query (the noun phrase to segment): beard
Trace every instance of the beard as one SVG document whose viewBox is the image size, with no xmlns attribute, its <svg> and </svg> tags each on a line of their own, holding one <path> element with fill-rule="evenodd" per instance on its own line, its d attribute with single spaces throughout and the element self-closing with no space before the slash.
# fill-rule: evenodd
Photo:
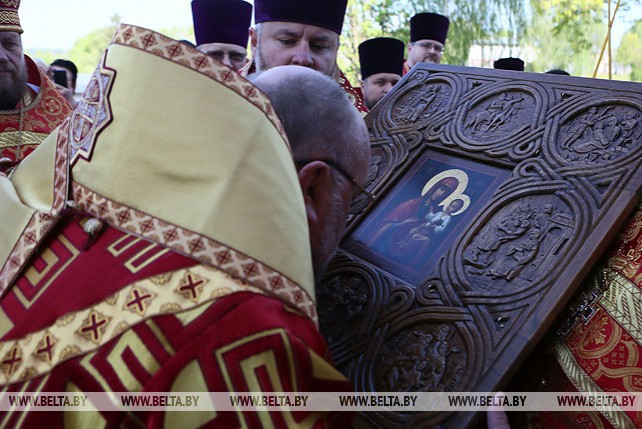
<svg viewBox="0 0 642 429">
<path fill-rule="evenodd" d="M 260 48 L 260 42 L 257 46 L 256 50 L 256 54 L 254 58 L 255 66 L 257 72 L 261 72 L 267 70 L 268 66 L 266 65 L 265 60 Z"/>
<path fill-rule="evenodd" d="M 26 64 L 23 57 L 17 70 L 14 68 L 11 63 L 7 62 L 0 64 L 0 72 L 9 72 L 0 74 L 0 110 L 6 110 L 15 109 L 18 103 L 21 99 L 26 89 L 27 77 Z"/>
<path fill-rule="evenodd" d="M 440 58 L 438 55 L 434 54 L 427 54 L 422 60 L 422 62 L 435 63 L 439 64 L 438 63 L 440 62 Z"/>
</svg>

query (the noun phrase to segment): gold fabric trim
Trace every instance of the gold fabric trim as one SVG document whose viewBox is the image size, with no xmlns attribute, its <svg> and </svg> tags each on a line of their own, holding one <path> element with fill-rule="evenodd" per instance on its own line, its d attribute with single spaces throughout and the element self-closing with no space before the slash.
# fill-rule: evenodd
<svg viewBox="0 0 642 429">
<path fill-rule="evenodd" d="M 221 297 L 240 292 L 251 292 L 265 295 L 264 291 L 253 286 L 244 284 L 219 271 L 203 265 L 188 268 L 142 280 L 129 285 L 90 308 L 61 316 L 50 326 L 21 338 L 0 342 L 0 379 L 2 384 L 24 381 L 47 373 L 62 361 L 92 352 L 144 320 L 161 315 L 187 311 L 206 304 L 211 304 Z M 197 278 L 202 280 L 198 285 L 198 293 L 190 293 Z"/>
<path fill-rule="evenodd" d="M 642 284 L 642 275 L 640 272 L 640 267 L 642 263 L 642 241 L 637 239 L 642 229 L 642 203 L 636 209 L 633 215 L 629 220 L 625 228 L 620 231 L 615 252 L 606 260 L 609 267 L 618 272 L 635 283 Z"/>
<path fill-rule="evenodd" d="M 106 221 L 119 228 L 168 247 L 179 253 L 221 270 L 231 276 L 277 296 L 282 300 L 301 311 L 316 324 L 318 320 L 314 302 L 304 289 L 287 277 L 268 266 L 242 253 L 208 237 L 164 221 L 148 214 L 110 200 L 73 181 L 72 188 L 77 208 Z"/>
<path fill-rule="evenodd" d="M 556 342 L 554 349 L 554 353 L 559 364 L 569 379 L 579 392 L 594 393 L 600 394 L 605 393 L 580 366 L 575 359 L 570 349 L 563 342 Z M 624 411 L 605 411 L 600 413 L 616 428 L 629 428 L 634 429 L 635 425 L 631 419 L 626 415 Z M 596 408 L 595 413 L 599 412 Z"/>
<path fill-rule="evenodd" d="M 11 147 L 20 146 L 37 145 L 49 134 L 45 133 L 40 133 L 28 131 L 7 131 L 0 133 L 0 149 Z"/>
<path fill-rule="evenodd" d="M 12 32 L 23 33 L 23 30 L 20 24 L 19 16 L 17 10 L 0 9 L 0 31 L 10 31 Z M 7 5 L 11 7 L 11 4 Z"/>
<path fill-rule="evenodd" d="M 620 324 L 625 330 L 636 342 L 642 346 L 642 291 L 633 283 L 625 277 L 613 270 L 604 269 L 606 280 L 608 287 L 598 302 L 618 324 Z"/>
</svg>

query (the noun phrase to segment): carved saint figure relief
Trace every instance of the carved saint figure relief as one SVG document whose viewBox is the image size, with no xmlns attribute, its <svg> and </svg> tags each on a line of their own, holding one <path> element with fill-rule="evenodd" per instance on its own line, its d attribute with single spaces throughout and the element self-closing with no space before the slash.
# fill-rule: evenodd
<svg viewBox="0 0 642 429">
<path fill-rule="evenodd" d="M 434 84 L 424 88 L 422 88 L 412 91 L 407 95 L 401 99 L 396 110 L 395 119 L 401 123 L 413 123 L 420 119 L 435 113 L 443 106 L 445 100 L 449 95 L 446 87 L 438 84 Z"/>
<path fill-rule="evenodd" d="M 510 282 L 519 277 L 524 270 L 530 267 L 531 271 L 538 271 L 539 266 L 548 256 L 555 255 L 566 241 L 570 233 L 573 223 L 572 217 L 564 211 L 549 203 L 540 206 L 526 202 L 520 202 L 501 212 L 501 215 L 489 222 L 466 250 L 464 254 L 464 263 L 469 274 L 482 276 L 491 281 L 500 280 Z M 546 251 L 542 248 L 545 241 L 547 241 Z"/>
<path fill-rule="evenodd" d="M 509 123 L 514 116 L 523 108 L 524 97 L 518 94 L 502 93 L 481 111 L 475 114 L 473 118 L 465 124 L 464 129 L 470 128 L 470 133 L 474 135 L 478 131 L 485 133 L 496 131 L 500 127 Z"/>
<path fill-rule="evenodd" d="M 438 391 L 455 390 L 460 386 L 465 365 L 465 354 L 454 326 L 447 324 L 441 324 L 437 326 L 426 326 L 406 332 L 390 345 L 386 345 L 383 351 L 380 377 L 377 388 L 380 391 L 396 391 L 400 392 L 421 391 Z"/>
<path fill-rule="evenodd" d="M 642 127 L 640 123 L 640 112 L 632 109 L 622 108 L 616 110 L 615 106 L 598 107 L 594 106 L 575 121 L 570 123 L 563 132 L 560 141 L 560 147 L 563 151 L 563 157 L 569 161 L 588 162 L 606 161 L 626 155 L 633 149 L 639 146 L 639 140 L 642 135 Z"/>
<path fill-rule="evenodd" d="M 359 320 L 363 316 L 366 311 L 370 296 L 369 290 L 363 279 L 359 277 L 352 277 L 348 280 L 344 277 L 341 282 L 338 277 L 332 277 L 325 283 L 323 288 L 318 288 L 317 300 L 325 304 L 319 306 L 319 314 L 320 324 L 327 339 L 334 339 L 331 333 L 336 327 L 343 326 L 347 323 L 353 324 Z"/>
</svg>

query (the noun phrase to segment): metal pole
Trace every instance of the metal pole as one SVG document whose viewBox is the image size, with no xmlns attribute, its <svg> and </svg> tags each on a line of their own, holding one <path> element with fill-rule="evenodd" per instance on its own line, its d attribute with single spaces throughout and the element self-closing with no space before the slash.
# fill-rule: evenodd
<svg viewBox="0 0 642 429">
<path fill-rule="evenodd" d="M 598 69 L 603 57 L 604 52 L 607 44 L 610 40 L 610 35 L 612 26 L 618 10 L 621 0 L 618 0 L 616 4 L 614 12 L 612 17 L 609 17 L 609 22 L 607 34 L 601 49 L 599 57 L 593 74 L 593 78 L 595 78 L 597 74 Z"/>
<path fill-rule="evenodd" d="M 612 67 L 613 52 L 611 49 L 611 26 L 610 24 L 609 26 L 608 34 L 609 44 L 609 80 L 613 79 L 612 70 L 611 71 Z M 609 25 L 611 20 L 611 0 L 609 0 L 609 8 L 608 12 L 609 16 Z"/>
</svg>

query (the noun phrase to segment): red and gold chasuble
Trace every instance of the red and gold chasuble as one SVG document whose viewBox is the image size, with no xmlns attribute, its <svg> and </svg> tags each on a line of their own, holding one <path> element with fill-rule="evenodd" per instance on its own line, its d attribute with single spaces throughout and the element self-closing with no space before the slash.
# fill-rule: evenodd
<svg viewBox="0 0 642 429">
<path fill-rule="evenodd" d="M 638 207 L 606 256 L 596 268 L 597 272 L 587 280 L 583 296 L 597 296 L 596 302 L 574 303 L 575 307 L 582 309 L 581 316 L 565 339 L 547 343 L 536 350 L 522 373 L 534 374 L 528 378 L 523 375 L 511 390 L 533 391 L 606 393 L 613 392 L 642 392 L 642 321 L 640 317 L 642 309 L 642 207 Z M 518 426 L 549 428 L 642 428 L 642 413 L 622 410 L 599 412 L 591 412 L 583 411 L 527 414 L 517 413 Z"/>
<path fill-rule="evenodd" d="M 341 70 L 337 67 L 336 69 L 337 71 L 334 77 L 337 82 L 343 88 L 351 102 L 364 117 L 368 112 L 368 110 L 364 103 L 363 96 L 361 89 L 357 87 L 353 87 L 347 78 Z"/>
<path fill-rule="evenodd" d="M 282 128 L 266 97 L 245 79 L 200 52 L 152 31 L 121 24 L 76 110 L 10 176 L 0 176 L 0 212 L 5 221 L 0 231 L 0 383 L 7 392 L 257 392 L 347 391 L 350 383 L 330 364 L 327 346 L 318 331 L 307 223 L 296 172 Z M 282 410 L 266 413 L 240 412 L 113 412 L 97 409 L 83 412 L 43 412 L 16 410 L 0 413 L 3 427 L 83 428 L 88 427 L 306 427 L 349 427 L 349 419 L 332 413 Z"/>
<path fill-rule="evenodd" d="M 31 102 L 26 106 L 12 110 L 0 111 L 0 158 L 9 158 L 7 164 L 14 166 L 35 149 L 40 142 L 59 125 L 73 111 L 69 104 L 56 89 L 54 85 L 29 57 L 24 55 L 29 77 L 28 82 L 40 87 L 39 91 Z"/>
</svg>

